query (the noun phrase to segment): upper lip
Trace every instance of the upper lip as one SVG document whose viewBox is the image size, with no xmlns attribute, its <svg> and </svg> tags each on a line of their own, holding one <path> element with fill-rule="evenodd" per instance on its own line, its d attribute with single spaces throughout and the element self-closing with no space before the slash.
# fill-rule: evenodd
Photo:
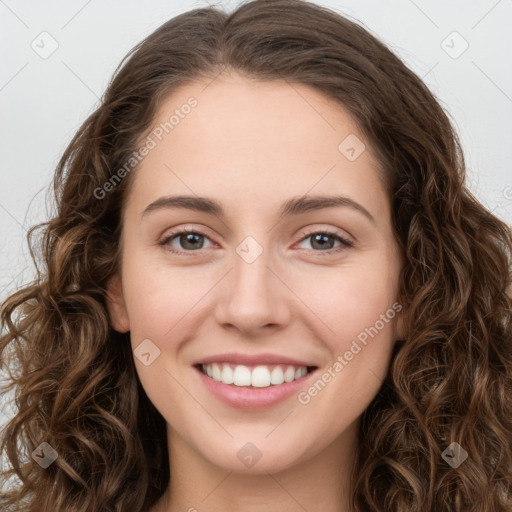
<svg viewBox="0 0 512 512">
<path fill-rule="evenodd" d="M 303 361 L 285 356 L 270 353 L 256 354 L 228 353 L 218 354 L 199 359 L 194 362 L 193 365 L 219 363 L 225 363 L 238 364 L 247 366 L 268 365 L 279 365 L 279 364 L 295 366 L 316 366 L 310 362 Z"/>
</svg>

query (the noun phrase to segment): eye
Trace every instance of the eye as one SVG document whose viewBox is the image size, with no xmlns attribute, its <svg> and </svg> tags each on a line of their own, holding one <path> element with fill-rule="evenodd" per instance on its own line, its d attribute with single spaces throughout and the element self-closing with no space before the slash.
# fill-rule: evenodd
<svg viewBox="0 0 512 512">
<path fill-rule="evenodd" d="M 211 241 L 207 235 L 199 231 L 188 229 L 184 229 L 170 234 L 158 244 L 164 247 L 171 252 L 178 254 L 189 255 L 194 252 L 204 249 L 204 241 L 207 240 Z M 311 238 L 311 249 L 319 255 L 328 255 L 354 246 L 354 243 L 335 232 L 323 230 L 324 231 L 311 231 L 306 233 L 299 243 L 302 243 Z M 338 246 L 334 247 L 335 242 L 339 242 Z"/>
<path fill-rule="evenodd" d="M 310 231 L 301 239 L 301 243 L 311 238 L 311 248 L 318 252 L 329 254 L 345 249 L 354 245 L 351 241 L 334 232 L 322 230 L 324 231 Z M 334 246 L 335 241 L 339 242 L 339 246 L 335 247 Z"/>
<path fill-rule="evenodd" d="M 185 229 L 171 234 L 158 244 L 166 247 L 169 251 L 180 254 L 188 253 L 200 250 L 204 248 L 204 240 L 209 238 L 205 234 L 198 231 Z M 176 246 L 171 242 L 177 242 L 181 247 L 176 248 Z"/>
</svg>

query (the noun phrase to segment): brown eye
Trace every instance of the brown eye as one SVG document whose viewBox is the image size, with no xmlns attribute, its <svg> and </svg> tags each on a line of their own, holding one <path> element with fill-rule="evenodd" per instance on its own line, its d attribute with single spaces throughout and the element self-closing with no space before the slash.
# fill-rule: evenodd
<svg viewBox="0 0 512 512">
<path fill-rule="evenodd" d="M 165 246 L 169 251 L 177 253 L 188 253 L 200 250 L 204 248 L 204 241 L 209 239 L 206 235 L 200 232 L 185 229 L 178 232 L 176 232 L 166 237 L 159 245 Z"/>
<path fill-rule="evenodd" d="M 181 246 L 186 249 L 190 250 L 201 249 L 204 243 L 204 239 L 203 235 L 196 233 L 186 233 L 178 235 L 178 239 Z M 201 241 L 203 243 L 197 243 Z"/>
</svg>

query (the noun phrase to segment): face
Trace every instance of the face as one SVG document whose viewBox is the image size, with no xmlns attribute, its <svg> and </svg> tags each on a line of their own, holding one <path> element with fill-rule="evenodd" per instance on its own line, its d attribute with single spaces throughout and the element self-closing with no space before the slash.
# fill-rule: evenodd
<svg viewBox="0 0 512 512">
<path fill-rule="evenodd" d="M 250 472 L 278 471 L 311 459 L 351 431 L 380 388 L 389 364 L 393 345 L 402 334 L 397 298 L 400 257 L 392 231 L 390 205 L 375 157 L 345 108 L 310 87 L 278 81 L 258 82 L 234 74 L 220 76 L 212 82 L 198 82 L 179 89 L 164 101 L 154 121 L 151 148 L 134 173 L 123 215 L 121 272 L 109 284 L 109 309 L 114 327 L 123 333 L 129 330 L 137 371 L 146 394 L 165 419 L 172 445 L 187 444 L 199 458 L 227 470 Z M 162 132 L 161 125 L 177 112 L 171 129 Z"/>
</svg>

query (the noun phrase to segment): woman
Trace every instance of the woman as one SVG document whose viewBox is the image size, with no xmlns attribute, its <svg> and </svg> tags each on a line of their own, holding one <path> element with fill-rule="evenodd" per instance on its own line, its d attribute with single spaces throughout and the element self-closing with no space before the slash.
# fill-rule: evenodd
<svg viewBox="0 0 512 512">
<path fill-rule="evenodd" d="M 0 343 L 3 366 L 20 368 L 11 379 L 18 387 L 18 412 L 3 432 L 2 445 L 21 484 L 2 493 L 2 510 L 111 511 L 243 510 L 404 511 L 508 511 L 512 504 L 512 347 L 510 287 L 511 231 L 473 197 L 464 184 L 464 161 L 458 138 L 442 108 L 418 77 L 367 31 L 330 10 L 299 0 L 256 0 L 241 6 L 229 15 L 214 8 L 196 9 L 168 21 L 138 46 L 116 72 L 99 108 L 84 123 L 61 158 L 54 178 L 58 212 L 43 228 L 42 267 L 37 281 L 9 297 L 1 309 L 5 332 Z"/>
</svg>

